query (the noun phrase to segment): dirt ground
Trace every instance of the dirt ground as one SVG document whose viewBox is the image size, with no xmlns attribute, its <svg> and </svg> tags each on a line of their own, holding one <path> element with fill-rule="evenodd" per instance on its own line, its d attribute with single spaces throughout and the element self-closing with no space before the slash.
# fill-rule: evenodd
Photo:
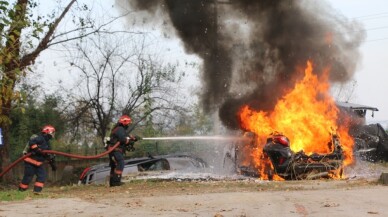
<svg viewBox="0 0 388 217">
<path fill-rule="evenodd" d="M 226 216 L 342 216 L 388 216 L 388 186 L 381 185 L 375 180 L 360 179 L 356 180 L 324 180 L 302 181 L 285 181 L 281 182 L 269 181 L 260 181 L 256 179 L 247 179 L 243 180 L 138 180 L 126 182 L 123 186 L 111 188 L 103 185 L 48 187 L 44 189 L 43 195 L 34 195 L 30 192 L 24 201 L 0 202 L 0 216 L 19 217 L 36 217 L 40 216 L 65 217 L 75 216 L 79 217 L 118 216 Z"/>
</svg>

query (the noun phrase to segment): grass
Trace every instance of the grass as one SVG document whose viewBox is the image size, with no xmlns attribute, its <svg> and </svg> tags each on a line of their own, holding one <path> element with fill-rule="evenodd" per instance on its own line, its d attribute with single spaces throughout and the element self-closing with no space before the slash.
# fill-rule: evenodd
<svg viewBox="0 0 388 217">
<path fill-rule="evenodd" d="M 52 198 L 57 196 L 51 192 L 52 187 L 44 187 L 42 192 L 41 194 L 37 194 L 33 193 L 33 189 L 32 191 L 33 186 L 29 186 L 31 187 L 25 191 L 20 191 L 18 190 L 16 185 L 0 183 L 0 202 L 8 201 L 12 201 L 29 200 L 33 199 Z"/>
<path fill-rule="evenodd" d="M 16 189 L 4 188 L 0 188 L 0 201 L 12 201 L 29 200 L 47 198 L 75 198 L 92 199 L 108 197 L 120 197 L 124 194 L 129 194 L 133 197 L 138 196 L 160 196 L 171 195 L 194 194 L 210 193 L 233 192 L 250 192 L 273 191 L 308 190 L 325 189 L 329 188 L 334 189 L 338 189 L 355 188 L 370 185 L 375 185 L 378 183 L 364 180 L 325 180 L 303 181 L 291 181 L 279 182 L 275 181 L 271 182 L 267 181 L 262 182 L 257 180 L 229 181 L 171 181 L 156 179 L 150 179 L 148 180 L 131 180 L 122 186 L 111 188 L 104 185 L 87 185 L 49 186 L 44 188 L 41 195 L 34 195 L 31 189 L 24 192 L 20 192 Z"/>
<path fill-rule="evenodd" d="M 5 191 L 1 191 L 0 194 L 0 201 L 17 201 L 29 199 L 36 198 L 44 198 L 48 195 L 40 194 L 42 195 L 37 195 L 35 194 L 31 191 L 26 191 L 22 192 L 17 190 L 7 190 Z"/>
</svg>

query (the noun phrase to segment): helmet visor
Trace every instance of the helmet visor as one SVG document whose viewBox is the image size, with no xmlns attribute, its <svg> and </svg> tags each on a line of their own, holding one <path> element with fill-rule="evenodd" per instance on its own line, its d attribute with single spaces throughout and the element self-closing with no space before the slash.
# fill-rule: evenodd
<svg viewBox="0 0 388 217">
<path fill-rule="evenodd" d="M 53 138 L 55 138 L 55 131 L 53 132 L 47 133 Z"/>
</svg>

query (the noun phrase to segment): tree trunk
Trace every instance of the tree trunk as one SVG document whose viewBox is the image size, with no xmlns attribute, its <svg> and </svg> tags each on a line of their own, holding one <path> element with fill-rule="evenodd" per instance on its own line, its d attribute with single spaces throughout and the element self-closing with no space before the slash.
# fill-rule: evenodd
<svg viewBox="0 0 388 217">
<path fill-rule="evenodd" d="M 5 64 L 4 69 L 8 72 L 12 73 L 8 73 L 8 79 L 4 78 L 0 81 L 4 85 L 0 92 L 1 96 L 1 102 L 3 102 L 1 110 L 3 117 L 7 117 L 7 120 L 2 119 L 0 122 L 0 127 L 2 128 L 3 144 L 0 148 L 0 167 L 1 171 L 10 164 L 10 131 L 11 119 L 12 97 L 12 93 L 15 85 L 16 76 L 11 69 L 16 67 L 15 61 L 10 64 Z M 13 180 L 13 175 L 10 171 L 2 177 L 4 181 L 9 181 Z"/>
<path fill-rule="evenodd" d="M 21 73 L 20 64 L 20 53 L 21 45 L 20 40 L 21 40 L 20 36 L 23 28 L 25 28 L 27 24 L 25 21 L 25 15 L 26 15 L 28 0 L 18 0 L 14 7 L 14 16 L 11 18 L 13 19 L 10 25 L 10 28 L 7 34 L 7 40 L 5 44 L 4 51 L 4 55 L 6 58 L 5 62 L 2 68 L 4 75 L 0 81 L 2 85 L 0 90 L 1 98 L 1 104 L 2 108 L 0 109 L 2 117 L 3 117 L 0 121 L 0 127 L 2 128 L 3 134 L 4 144 L 0 148 L 0 166 L 1 170 L 10 164 L 10 131 L 9 131 L 11 120 L 10 122 L 10 117 L 12 105 L 14 89 L 15 85 L 19 78 Z M 14 179 L 12 173 L 8 173 L 2 178 L 7 181 Z"/>
<path fill-rule="evenodd" d="M 22 32 L 27 26 L 26 19 L 28 0 L 17 0 L 17 1 L 14 7 L 14 14 L 8 33 L 3 56 L 7 58 L 1 70 L 6 74 L 0 79 L 0 92 L 1 96 L 0 103 L 0 126 L 3 132 L 3 144 L 0 148 L 0 171 L 3 171 L 4 168 L 10 164 L 10 123 L 11 117 L 10 117 L 13 100 L 14 89 L 16 84 L 23 75 L 22 71 L 28 66 L 32 64 L 42 51 L 48 48 L 48 44 L 59 24 L 75 2 L 77 0 L 71 0 L 59 16 L 49 27 L 49 29 L 39 43 L 38 47 L 30 53 L 23 56 L 21 56 L 21 38 Z M 12 173 L 9 173 L 2 177 L 5 181 L 9 181 L 13 179 Z M 4 119 L 5 116 L 8 119 Z"/>
</svg>

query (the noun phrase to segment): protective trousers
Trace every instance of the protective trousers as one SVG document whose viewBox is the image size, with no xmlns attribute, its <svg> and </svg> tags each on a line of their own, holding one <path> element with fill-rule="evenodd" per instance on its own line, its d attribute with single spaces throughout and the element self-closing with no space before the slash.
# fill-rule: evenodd
<svg viewBox="0 0 388 217">
<path fill-rule="evenodd" d="M 122 152 L 118 150 L 115 150 L 109 154 L 110 164 L 111 169 L 110 174 L 110 186 L 117 186 L 121 185 L 121 180 L 122 174 L 124 167 L 124 157 Z"/>
<path fill-rule="evenodd" d="M 46 172 L 43 166 L 43 164 L 39 166 L 38 166 L 25 162 L 24 164 L 25 166 L 24 175 L 22 180 L 20 184 L 19 185 L 19 190 L 23 191 L 27 190 L 29 186 L 28 187 L 29 184 L 32 180 L 34 175 L 36 175 L 36 178 L 33 191 L 36 192 L 41 192 L 43 188 L 46 178 Z"/>
</svg>

